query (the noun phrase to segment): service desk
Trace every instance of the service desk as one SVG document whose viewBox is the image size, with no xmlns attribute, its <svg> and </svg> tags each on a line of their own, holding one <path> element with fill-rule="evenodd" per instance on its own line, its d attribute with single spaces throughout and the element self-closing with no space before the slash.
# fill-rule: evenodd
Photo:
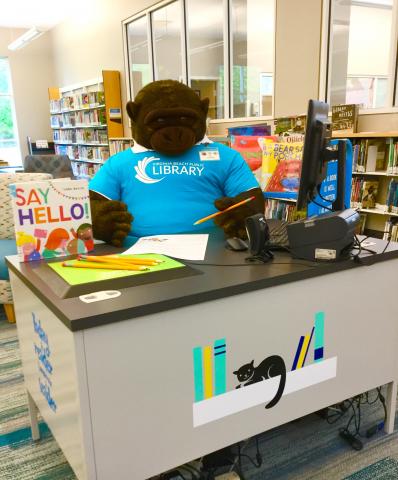
<svg viewBox="0 0 398 480">
<path fill-rule="evenodd" d="M 377 255 L 361 254 L 362 263 L 350 260 L 328 264 L 318 264 L 292 259 L 285 253 L 278 253 L 274 261 L 264 265 L 245 265 L 246 253 L 225 251 L 220 235 L 210 237 L 205 261 L 191 264 L 184 275 L 168 281 L 165 276 L 141 285 L 115 282 L 105 288 L 121 291 L 120 297 L 84 304 L 79 294 L 104 289 L 104 285 L 92 284 L 82 292 L 73 291 L 43 262 L 19 263 L 17 257 L 8 257 L 22 359 L 31 416 L 33 438 L 38 439 L 36 412 L 40 412 L 79 479 L 118 480 L 144 479 L 190 460 L 381 385 L 388 384 L 388 415 L 385 430 L 393 432 L 398 364 L 398 305 L 396 301 L 396 274 L 398 266 L 398 245 L 374 239 Z M 271 408 L 265 408 L 281 385 L 282 377 L 268 373 L 271 378 L 246 386 L 240 384 L 236 372 L 250 364 L 262 378 L 267 378 L 263 361 L 274 355 L 283 358 L 287 373 L 282 398 Z M 100 246 L 95 253 L 101 253 L 110 247 Z"/>
</svg>

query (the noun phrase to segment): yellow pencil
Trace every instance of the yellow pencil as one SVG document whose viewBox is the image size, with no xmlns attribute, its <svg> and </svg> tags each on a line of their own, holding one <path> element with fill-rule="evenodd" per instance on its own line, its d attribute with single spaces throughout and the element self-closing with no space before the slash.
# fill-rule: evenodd
<svg viewBox="0 0 398 480">
<path fill-rule="evenodd" d="M 99 263 L 84 261 L 66 261 L 61 264 L 65 267 L 82 268 L 96 269 L 119 270 L 143 271 L 149 270 L 150 269 L 144 266 L 134 265 L 121 265 L 114 263 Z"/>
<path fill-rule="evenodd" d="M 217 216 L 235 208 L 236 208 L 255 199 L 254 195 L 229 207 L 221 211 L 214 213 L 196 221 L 193 225 L 197 225 L 202 223 Z"/>
<path fill-rule="evenodd" d="M 160 262 L 150 259 L 123 258 L 116 256 L 95 256 L 79 255 L 78 258 L 80 260 L 102 263 L 109 263 L 141 265 L 154 266 L 158 265 Z"/>
</svg>

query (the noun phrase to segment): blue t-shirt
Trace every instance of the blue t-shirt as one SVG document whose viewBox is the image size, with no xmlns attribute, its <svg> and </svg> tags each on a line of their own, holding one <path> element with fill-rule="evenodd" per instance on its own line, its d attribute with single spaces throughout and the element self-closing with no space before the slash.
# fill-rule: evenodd
<svg viewBox="0 0 398 480">
<path fill-rule="evenodd" d="M 128 210 L 133 216 L 132 228 L 129 235 L 135 237 L 162 234 L 202 231 L 205 224 L 194 226 L 195 221 L 217 211 L 214 205 L 215 200 L 224 196 L 231 197 L 259 186 L 248 166 L 239 153 L 219 143 L 198 143 L 180 156 L 168 157 L 144 148 L 137 144 L 132 148 L 112 156 L 101 168 L 90 182 L 89 189 L 97 192 L 112 200 L 118 200 L 127 204 Z"/>
</svg>

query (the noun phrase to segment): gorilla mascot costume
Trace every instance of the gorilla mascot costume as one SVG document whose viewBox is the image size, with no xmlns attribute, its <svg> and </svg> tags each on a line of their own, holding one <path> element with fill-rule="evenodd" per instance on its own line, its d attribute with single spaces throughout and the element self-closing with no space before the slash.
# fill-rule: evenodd
<svg viewBox="0 0 398 480">
<path fill-rule="evenodd" d="M 194 222 L 218 210 L 222 210 L 246 198 L 254 196 L 254 200 L 216 217 L 213 222 L 223 229 L 227 237 L 246 238 L 245 218 L 256 213 L 264 212 L 264 201 L 262 191 L 246 163 L 239 153 L 221 144 L 212 142 L 205 136 L 209 99 L 201 99 L 192 89 L 181 83 L 171 80 L 162 80 L 150 83 L 139 91 L 135 99 L 127 103 L 127 112 L 131 120 L 134 147 L 111 157 L 101 168 L 90 182 L 90 198 L 94 236 L 117 247 L 131 245 L 138 237 L 161 234 L 194 233 L 201 227 L 193 226 Z"/>
</svg>

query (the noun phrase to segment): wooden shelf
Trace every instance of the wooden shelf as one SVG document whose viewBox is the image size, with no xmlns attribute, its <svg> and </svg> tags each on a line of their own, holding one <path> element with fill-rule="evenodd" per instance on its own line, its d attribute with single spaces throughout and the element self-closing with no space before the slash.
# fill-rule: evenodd
<svg viewBox="0 0 398 480">
<path fill-rule="evenodd" d="M 64 145 L 81 146 L 109 146 L 108 143 L 77 143 L 58 141 L 54 141 L 54 144 L 57 145 Z"/>
<path fill-rule="evenodd" d="M 99 105 L 97 106 L 93 106 L 75 109 L 67 109 L 55 112 L 56 111 L 50 111 L 50 114 L 53 115 L 59 115 L 65 113 L 71 113 L 81 111 L 88 111 L 92 110 L 105 108 L 105 105 Z"/>
<path fill-rule="evenodd" d="M 382 215 L 387 216 L 391 216 L 398 217 L 398 215 L 397 213 L 387 212 L 381 210 L 375 209 L 359 209 L 360 212 L 374 214 Z"/>
<path fill-rule="evenodd" d="M 60 127 L 52 126 L 50 127 L 54 130 L 60 130 L 79 129 L 89 128 L 98 129 L 106 129 L 107 127 L 107 125 L 96 125 L 93 124 L 89 125 L 82 125 L 70 126 L 66 126 Z"/>
<path fill-rule="evenodd" d="M 398 137 L 398 131 L 388 131 L 386 132 L 359 132 L 352 134 L 341 134 L 337 132 L 332 132 L 332 138 L 378 138 L 385 137 L 389 138 L 392 137 Z"/>
</svg>

